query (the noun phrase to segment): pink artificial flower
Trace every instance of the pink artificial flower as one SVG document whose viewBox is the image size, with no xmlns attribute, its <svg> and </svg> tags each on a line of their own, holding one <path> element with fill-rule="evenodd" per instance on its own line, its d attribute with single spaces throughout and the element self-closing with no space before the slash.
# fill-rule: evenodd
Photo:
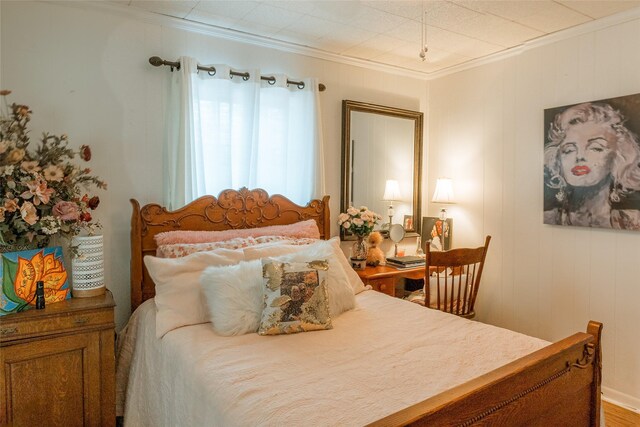
<svg viewBox="0 0 640 427">
<path fill-rule="evenodd" d="M 37 212 L 35 206 L 31 202 L 25 201 L 20 209 L 20 211 L 22 218 L 26 223 L 30 225 L 34 225 L 38 220 Z"/>
<path fill-rule="evenodd" d="M 33 202 L 36 206 L 41 203 L 48 204 L 51 196 L 55 192 L 52 188 L 47 188 L 47 182 L 41 179 L 37 179 L 26 183 L 29 189 L 21 194 L 21 197 L 25 199 L 29 199 L 33 197 Z"/>
<path fill-rule="evenodd" d="M 15 199 L 11 198 L 12 199 L 5 199 L 4 208 L 9 212 L 14 212 L 19 209 L 18 203 L 17 203 Z"/>
<path fill-rule="evenodd" d="M 53 216 L 58 218 L 64 221 L 77 221 L 80 216 L 80 210 L 77 204 L 73 202 L 65 201 L 60 201 L 53 206 L 52 211 Z"/>
</svg>

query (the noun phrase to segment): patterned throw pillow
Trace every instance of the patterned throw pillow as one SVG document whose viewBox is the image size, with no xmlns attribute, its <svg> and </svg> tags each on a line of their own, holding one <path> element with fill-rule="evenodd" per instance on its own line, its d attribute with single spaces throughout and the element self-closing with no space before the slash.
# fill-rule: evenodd
<svg viewBox="0 0 640 427">
<path fill-rule="evenodd" d="M 249 237 L 247 238 L 238 238 L 217 242 L 186 244 L 182 243 L 163 245 L 158 246 L 156 252 L 156 256 L 160 258 L 177 258 L 184 257 L 197 252 L 205 252 L 217 249 L 230 249 L 232 250 L 245 248 L 259 244 L 254 238 Z"/>
<path fill-rule="evenodd" d="M 181 243 L 161 245 L 157 247 L 156 256 L 160 258 L 177 258 L 186 256 L 198 252 L 204 252 L 222 248 L 225 249 L 239 249 L 268 244 L 272 244 L 285 243 L 291 245 L 308 245 L 318 241 L 317 239 L 305 238 L 295 238 L 283 236 L 261 236 L 257 237 L 236 238 L 222 241 L 202 243 Z"/>
<path fill-rule="evenodd" d="M 331 329 L 332 325 L 329 312 L 326 277 L 329 263 L 324 260 L 320 260 L 307 262 L 285 263 L 264 259 L 262 263 L 264 287 L 264 306 L 261 323 L 258 333 L 262 335 L 271 335 L 286 334 L 316 330 Z"/>
<path fill-rule="evenodd" d="M 285 236 L 277 236 L 258 236 L 254 238 L 257 244 L 276 243 L 284 243 L 294 245 L 307 245 L 312 244 L 318 241 L 318 239 L 310 238 L 296 238 Z"/>
</svg>

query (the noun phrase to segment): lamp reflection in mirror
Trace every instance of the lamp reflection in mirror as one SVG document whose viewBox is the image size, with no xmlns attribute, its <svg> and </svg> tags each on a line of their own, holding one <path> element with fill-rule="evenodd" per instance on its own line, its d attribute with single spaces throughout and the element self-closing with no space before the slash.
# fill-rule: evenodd
<svg viewBox="0 0 640 427">
<path fill-rule="evenodd" d="M 453 204 L 455 203 L 452 180 L 448 178 L 437 178 L 436 186 L 432 200 L 433 203 L 446 204 Z M 440 212 L 440 219 L 444 221 L 447 219 L 447 213 L 445 208 L 443 207 Z"/>
<path fill-rule="evenodd" d="M 388 212 L 389 220 L 389 226 L 393 223 L 392 218 L 393 220 L 394 213 L 393 202 L 401 200 L 401 196 L 398 181 L 396 180 L 386 180 L 385 191 L 384 190 L 383 200 L 389 202 Z"/>
</svg>

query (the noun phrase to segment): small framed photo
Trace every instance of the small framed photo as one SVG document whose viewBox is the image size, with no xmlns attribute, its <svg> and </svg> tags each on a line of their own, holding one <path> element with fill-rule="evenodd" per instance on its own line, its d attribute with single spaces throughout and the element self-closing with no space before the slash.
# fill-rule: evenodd
<svg viewBox="0 0 640 427">
<path fill-rule="evenodd" d="M 406 230 L 414 230 L 413 220 L 413 216 L 411 215 L 404 215 L 403 224 L 403 228 Z"/>
<path fill-rule="evenodd" d="M 429 244 L 431 251 L 451 250 L 452 234 L 452 219 L 448 218 L 443 222 L 440 218 L 434 217 L 423 217 L 421 232 L 421 242 L 426 253 L 426 245 Z"/>
</svg>

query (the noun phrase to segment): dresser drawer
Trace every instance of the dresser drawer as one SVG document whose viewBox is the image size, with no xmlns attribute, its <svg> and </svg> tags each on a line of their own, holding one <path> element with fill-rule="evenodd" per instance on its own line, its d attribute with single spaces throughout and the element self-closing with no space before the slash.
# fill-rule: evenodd
<svg viewBox="0 0 640 427">
<path fill-rule="evenodd" d="M 14 319 L 13 316 L 3 316 L 0 328 L 0 342 L 12 341 L 35 337 L 40 337 L 52 334 L 59 334 L 79 328 L 84 328 L 103 325 L 113 327 L 113 309 L 106 309 L 104 310 L 82 311 L 65 313 L 54 316 L 44 316 L 40 318 L 27 321 L 23 319 Z"/>
<path fill-rule="evenodd" d="M 395 296 L 395 286 L 396 282 L 395 278 L 392 277 L 390 278 L 372 279 L 368 280 L 368 284 L 372 286 L 373 290 L 392 296 Z"/>
</svg>

